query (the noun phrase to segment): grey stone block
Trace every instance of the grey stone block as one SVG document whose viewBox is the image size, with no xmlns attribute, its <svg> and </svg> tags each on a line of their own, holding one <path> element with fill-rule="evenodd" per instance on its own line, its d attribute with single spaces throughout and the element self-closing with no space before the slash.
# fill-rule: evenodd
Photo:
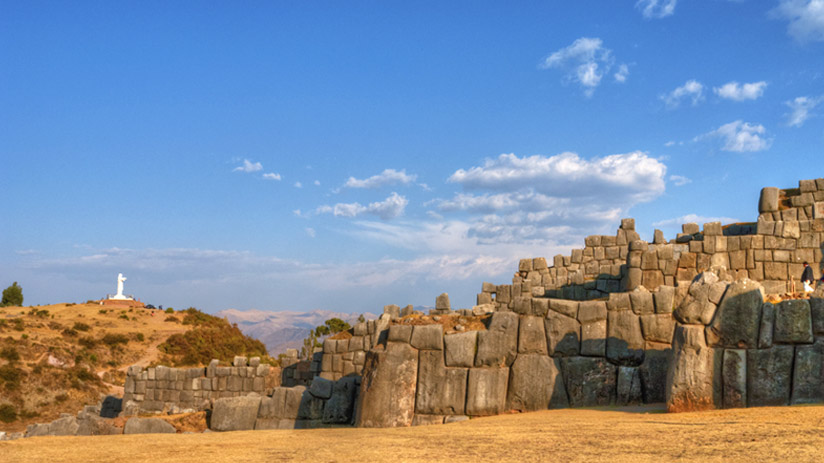
<svg viewBox="0 0 824 463">
<path fill-rule="evenodd" d="M 758 344 L 760 320 L 764 296 L 763 287 L 756 281 L 746 279 L 736 281 L 729 286 L 719 305 L 714 317 L 707 329 L 707 340 L 710 347 L 741 348 L 756 348 Z"/>
<path fill-rule="evenodd" d="M 336 424 L 352 423 L 354 407 L 356 400 L 358 386 L 356 377 L 343 377 L 334 383 L 332 394 L 330 398 L 326 403 L 322 413 L 322 417 L 323 423 Z M 313 417 L 310 419 L 318 419 Z"/>
<path fill-rule="evenodd" d="M 474 363 L 478 333 L 477 331 L 469 331 L 463 333 L 451 334 L 444 336 L 445 354 L 446 367 L 472 367 Z"/>
<path fill-rule="evenodd" d="M 507 409 L 523 411 L 540 410 L 550 408 L 563 408 L 569 405 L 568 399 L 560 370 L 560 364 L 558 359 L 553 359 L 545 355 L 532 353 L 534 354 L 520 354 L 511 367 L 506 405 Z"/>
<path fill-rule="evenodd" d="M 475 361 L 475 366 L 508 366 L 514 361 L 517 351 L 517 342 L 519 322 L 518 314 L 507 312 L 496 312 L 492 315 L 488 330 L 478 332 L 478 346 Z"/>
<path fill-rule="evenodd" d="M 374 349 L 368 352 L 362 375 L 360 398 L 357 402 L 356 423 L 357 427 L 387 427 L 410 426 L 414 415 L 415 397 L 417 381 L 418 359 L 418 351 L 406 343 L 388 343 L 385 350 Z"/>
<path fill-rule="evenodd" d="M 684 325 L 678 324 L 676 328 L 672 348 L 672 358 L 667 376 L 667 393 L 666 400 L 668 410 L 672 412 L 704 410 L 720 407 L 722 402 L 721 381 L 721 368 L 723 351 L 709 348 L 706 344 L 704 325 Z"/>
<path fill-rule="evenodd" d="M 651 314 L 655 312 L 653 301 L 653 295 L 647 289 L 642 286 L 639 286 L 629 293 L 632 311 L 636 314 L 640 315 Z"/>
<path fill-rule="evenodd" d="M 547 355 L 547 338 L 544 325 L 544 320 L 536 316 L 525 316 L 520 320 L 519 327 L 518 354 L 526 354 L 537 353 Z"/>
<path fill-rule="evenodd" d="M 672 355 L 671 343 L 666 344 L 652 343 L 648 342 L 645 347 L 645 355 L 644 362 L 638 367 L 642 385 L 643 399 L 645 403 L 666 403 L 667 375 L 670 359 Z"/>
<path fill-rule="evenodd" d="M 771 347 L 773 343 L 773 338 L 775 318 L 775 307 L 772 303 L 766 302 L 762 306 L 762 310 L 759 331 L 758 348 L 762 349 Z"/>
<path fill-rule="evenodd" d="M 749 406 L 771 406 L 788 405 L 790 398 L 790 390 L 794 352 L 793 346 L 785 345 L 776 345 L 768 349 L 751 349 L 747 351 L 747 389 Z"/>
<path fill-rule="evenodd" d="M 473 368 L 469 370 L 469 377 L 467 391 L 466 414 L 472 416 L 498 415 L 506 410 L 506 403 L 507 387 L 509 372 L 509 368 Z"/>
<path fill-rule="evenodd" d="M 812 345 L 797 346 L 795 350 L 795 362 L 793 368 L 793 375 L 791 399 L 791 404 L 816 403 L 824 401 L 824 372 L 822 371 L 824 360 L 824 346 L 820 341 Z"/>
<path fill-rule="evenodd" d="M 418 381 L 416 395 L 416 414 L 447 415 L 464 414 L 464 407 L 466 399 L 467 369 L 463 368 L 446 368 L 442 352 L 438 351 L 419 351 Z"/>
<path fill-rule="evenodd" d="M 606 348 L 607 358 L 612 362 L 619 365 L 628 366 L 638 366 L 644 361 L 644 338 L 641 329 L 639 316 L 630 311 L 614 311 L 608 313 L 608 328 Z"/>
<path fill-rule="evenodd" d="M 747 362 L 745 349 L 726 349 L 723 354 L 722 377 L 722 402 L 724 408 L 743 408 L 747 406 Z"/>
<path fill-rule="evenodd" d="M 797 300 L 785 300 L 780 302 L 776 307 L 774 334 L 774 342 L 780 343 L 784 342 L 789 343 L 813 343 L 811 311 L 809 301 L 802 299 Z"/>
<path fill-rule="evenodd" d="M 665 343 L 671 343 L 675 327 L 675 320 L 671 314 L 652 314 L 648 315 L 642 315 L 640 318 L 643 336 L 646 341 Z"/>
<path fill-rule="evenodd" d="M 134 417 L 127 420 L 122 434 L 140 434 L 163 433 L 167 433 L 171 434 L 176 433 L 176 429 L 172 425 L 165 421 L 157 418 L 142 418 Z"/>
<path fill-rule="evenodd" d="M 439 350 L 443 350 L 443 326 L 439 324 L 434 324 L 432 325 L 420 325 L 414 326 L 411 338 L 410 344 L 414 347 L 418 349 Z"/>
<path fill-rule="evenodd" d="M 318 398 L 324 399 L 328 399 L 332 394 L 333 386 L 334 382 L 318 377 L 314 378 L 310 387 L 309 392 L 314 396 Z"/>
<path fill-rule="evenodd" d="M 391 325 L 389 328 L 388 337 L 388 341 L 393 342 L 402 342 L 409 343 L 411 339 L 413 330 L 413 325 Z"/>
<path fill-rule="evenodd" d="M 643 399 L 640 373 L 638 368 L 619 366 L 617 373 L 616 400 L 617 405 L 632 405 L 642 403 Z"/>
<path fill-rule="evenodd" d="M 610 405 L 615 403 L 617 379 L 617 367 L 611 364 L 602 358 L 584 357 L 567 357 L 560 360 L 562 374 L 571 407 L 585 407 Z"/>
<path fill-rule="evenodd" d="M 581 325 L 577 320 L 557 312 L 551 311 L 545 320 L 546 338 L 548 350 L 550 356 L 573 356 L 580 354 Z"/>
</svg>

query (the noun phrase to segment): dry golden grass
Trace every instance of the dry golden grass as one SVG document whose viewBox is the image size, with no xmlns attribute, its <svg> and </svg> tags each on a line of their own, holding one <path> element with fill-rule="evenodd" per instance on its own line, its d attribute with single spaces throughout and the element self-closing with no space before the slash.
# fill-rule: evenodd
<svg viewBox="0 0 824 463">
<path fill-rule="evenodd" d="M 229 462 L 252 461 L 301 462 L 419 462 L 440 461 L 461 462 L 492 461 L 496 462 L 569 461 L 595 462 L 724 461 L 819 461 L 824 453 L 824 406 L 761 408 L 670 414 L 649 410 L 558 410 L 492 417 L 447 425 L 394 429 L 354 429 L 350 428 L 171 435 L 140 435 L 93 437 L 58 437 L 36 438 L 0 443 L 0 454 L 5 462 L 149 461 L 154 462 Z"/>
</svg>

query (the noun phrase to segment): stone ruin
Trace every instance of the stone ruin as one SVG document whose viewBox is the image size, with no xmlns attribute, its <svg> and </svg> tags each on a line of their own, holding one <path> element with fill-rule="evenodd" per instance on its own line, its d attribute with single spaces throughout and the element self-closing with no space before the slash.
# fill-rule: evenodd
<svg viewBox="0 0 824 463">
<path fill-rule="evenodd" d="M 685 224 L 676 238 L 668 240 L 656 229 L 652 243 L 641 240 L 632 219 L 623 219 L 615 235 L 586 237 L 584 247 L 548 260 L 541 257 L 521 260 L 510 284 L 483 283 L 474 308 L 451 311 L 447 294 L 439 295 L 429 316 L 391 304 L 379 319 L 357 324 L 346 335 L 327 340 L 308 362 L 290 362 L 293 387 L 272 387 L 260 378 L 260 365 L 181 370 L 155 368 L 153 381 L 149 370 L 129 369 L 124 409 L 144 411 L 189 406 L 210 410 L 212 430 L 299 428 L 346 425 L 383 427 L 446 423 L 507 412 L 553 408 L 665 403 L 670 411 L 824 402 L 824 288 L 819 288 L 810 298 L 779 300 L 766 296 L 791 292 L 806 260 L 813 266 L 817 278 L 821 277 L 824 246 L 824 179 L 800 181 L 797 189 L 764 188 L 760 194 L 758 222 L 723 226 L 719 223 Z M 484 328 L 463 331 L 445 330 L 439 320 L 444 317 L 482 319 Z"/>
</svg>

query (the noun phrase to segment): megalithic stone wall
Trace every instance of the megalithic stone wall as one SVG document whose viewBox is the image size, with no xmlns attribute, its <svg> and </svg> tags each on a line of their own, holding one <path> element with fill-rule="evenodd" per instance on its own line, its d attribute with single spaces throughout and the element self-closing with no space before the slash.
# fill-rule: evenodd
<svg viewBox="0 0 824 463">
<path fill-rule="evenodd" d="M 820 402 L 824 400 L 824 287 L 820 287 L 809 299 L 784 300 L 775 304 L 764 301 L 764 289 L 758 282 L 747 280 L 720 282 L 709 274 L 704 274 L 690 285 L 689 296 L 674 313 L 679 322 L 673 344 L 673 359 L 667 379 L 667 406 L 670 411 L 690 411 L 711 408 L 727 408 L 783 405 Z M 713 294 L 723 293 L 723 298 L 716 303 Z"/>
</svg>

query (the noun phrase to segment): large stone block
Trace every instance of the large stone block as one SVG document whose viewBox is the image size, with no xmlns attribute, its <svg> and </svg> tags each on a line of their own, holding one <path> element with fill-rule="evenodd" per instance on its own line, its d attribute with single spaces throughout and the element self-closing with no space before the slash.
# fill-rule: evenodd
<svg viewBox="0 0 824 463">
<path fill-rule="evenodd" d="M 561 369 L 571 407 L 585 407 L 610 405 L 615 403 L 617 379 L 617 367 L 611 364 L 602 358 L 584 357 L 567 357 L 560 359 Z"/>
<path fill-rule="evenodd" d="M 665 343 L 671 343 L 675 326 L 675 320 L 671 314 L 652 314 L 648 315 L 643 315 L 640 317 L 643 336 L 646 341 Z"/>
<path fill-rule="evenodd" d="M 625 405 L 640 404 L 642 401 L 642 389 L 639 368 L 618 366 L 616 393 L 616 403 L 619 405 Z"/>
<path fill-rule="evenodd" d="M 671 343 L 663 344 L 646 342 L 645 350 L 645 358 L 639 369 L 645 403 L 663 403 L 666 401 L 667 379 L 667 373 L 672 352 Z"/>
<path fill-rule="evenodd" d="M 162 433 L 176 433 L 175 427 L 163 420 L 158 418 L 142 418 L 134 417 L 127 420 L 124 429 L 123 434 L 139 434 Z"/>
<path fill-rule="evenodd" d="M 319 377 L 315 377 L 312 381 L 309 391 L 312 395 L 318 398 L 325 399 L 331 398 L 334 382 Z"/>
<path fill-rule="evenodd" d="M 726 349 L 723 354 L 722 375 L 722 402 L 724 408 L 745 408 L 747 405 L 747 368 L 746 350 L 742 349 Z"/>
<path fill-rule="evenodd" d="M 639 316 L 630 311 L 614 311 L 608 313 L 608 327 L 606 347 L 607 358 L 614 363 L 625 366 L 638 366 L 644 361 L 644 338 L 641 329 Z"/>
<path fill-rule="evenodd" d="M 815 403 L 824 401 L 824 375 L 822 371 L 824 360 L 824 346 L 819 342 L 813 345 L 797 346 L 795 350 L 795 362 L 793 368 L 793 375 L 791 399 L 791 404 L 811 403 Z"/>
<path fill-rule="evenodd" d="M 442 353 L 438 351 L 420 351 L 419 356 L 419 361 L 416 408 L 416 414 L 455 415 L 463 415 L 466 395 L 467 369 L 463 368 L 446 368 Z"/>
<path fill-rule="evenodd" d="M 653 295 L 643 286 L 639 286 L 629 293 L 632 311 L 636 314 L 641 315 L 654 313 Z"/>
<path fill-rule="evenodd" d="M 710 294 L 713 284 L 718 283 L 718 276 L 711 272 L 704 272 L 695 278 L 690 285 L 687 295 L 678 307 L 674 312 L 676 319 L 680 322 L 686 324 L 709 324 L 712 320 L 717 306 L 710 301 Z"/>
<path fill-rule="evenodd" d="M 415 397 L 418 363 L 418 351 L 406 343 L 387 343 L 385 349 L 375 348 L 368 353 L 362 374 L 362 380 L 356 415 L 356 426 L 361 427 L 387 427 L 410 426 L 414 415 Z"/>
<path fill-rule="evenodd" d="M 784 342 L 789 343 L 813 343 L 811 311 L 809 301 L 804 299 L 797 300 L 785 300 L 780 302 L 776 307 L 774 334 L 774 342 L 780 343 Z"/>
<path fill-rule="evenodd" d="M 544 319 L 534 316 L 526 316 L 521 318 L 519 325 L 518 354 L 528 354 L 537 353 L 547 355 L 547 338 L 544 325 Z"/>
<path fill-rule="evenodd" d="M 549 299 L 549 309 L 556 312 L 567 316 L 572 318 L 576 318 L 578 313 L 580 303 L 577 301 L 573 301 L 561 299 Z"/>
<path fill-rule="evenodd" d="M 302 420 L 321 421 L 324 415 L 324 405 L 332 401 L 326 401 L 310 394 L 308 390 L 305 390 L 302 395 L 297 415 L 297 419 Z M 351 407 L 346 421 L 341 421 L 348 423 L 351 418 Z M 350 377 L 348 378 L 342 378 L 340 381 L 350 380 L 355 378 Z M 257 428 L 257 421 L 255 425 Z"/>
<path fill-rule="evenodd" d="M 449 297 L 448 293 L 443 293 L 436 297 L 436 310 L 450 310 L 451 308 Z"/>
<path fill-rule="evenodd" d="M 699 325 L 684 325 L 678 324 L 676 328 L 673 344 L 672 360 L 667 375 L 667 408 L 670 412 L 693 411 L 711 409 L 721 406 L 722 397 L 721 392 L 721 367 L 723 351 L 708 348 L 705 341 L 704 327 Z"/>
<path fill-rule="evenodd" d="M 555 359 L 539 354 L 520 354 L 511 367 L 507 397 L 506 408 L 512 410 L 526 411 L 539 410 L 550 408 L 562 408 L 568 406 L 568 399 L 559 369 L 559 359 Z"/>
<path fill-rule="evenodd" d="M 404 342 L 409 343 L 411 339 L 414 326 L 410 325 L 403 325 L 397 324 L 389 326 L 387 340 L 391 342 Z"/>
<path fill-rule="evenodd" d="M 607 320 L 602 320 L 583 323 L 581 327 L 581 355 L 585 356 L 606 357 L 606 351 Z"/>
<path fill-rule="evenodd" d="M 774 187 L 766 187 L 762 188 L 759 200 L 759 213 L 774 212 L 779 211 L 779 189 Z"/>
<path fill-rule="evenodd" d="M 580 351 L 580 324 L 576 319 L 566 316 L 554 311 L 550 311 L 545 319 L 546 339 L 549 355 L 554 356 L 569 356 L 578 355 Z"/>
<path fill-rule="evenodd" d="M 469 372 L 467 391 L 466 414 L 472 416 L 498 415 L 506 410 L 506 403 L 507 387 L 509 372 L 509 368 L 471 368 Z"/>
<path fill-rule="evenodd" d="M 439 350 L 443 350 L 443 326 L 439 324 L 434 324 L 432 325 L 420 325 L 414 326 L 411 338 L 410 344 L 414 347 L 418 349 Z"/>
<path fill-rule="evenodd" d="M 654 300 L 655 312 L 661 314 L 670 314 L 674 311 L 675 287 L 662 285 L 657 288 L 653 295 Z"/>
<path fill-rule="evenodd" d="M 487 331 L 479 331 L 478 336 L 478 346 L 475 361 L 475 366 L 510 366 L 515 359 L 517 352 L 517 343 L 519 320 L 518 314 L 509 312 L 495 312 L 492 316 Z"/>
<path fill-rule="evenodd" d="M 810 305 L 813 329 L 814 334 L 818 336 L 824 335 L 824 285 L 820 285 L 811 296 L 809 300 Z"/>
<path fill-rule="evenodd" d="M 761 310 L 764 300 L 764 291 L 762 286 L 756 281 L 745 279 L 736 281 L 729 285 L 711 323 L 707 329 L 707 340 L 710 346 L 714 346 L 729 348 L 757 348 L 758 342 Z"/>
<path fill-rule="evenodd" d="M 776 345 L 768 349 L 751 349 L 747 351 L 747 390 L 749 406 L 773 406 L 788 405 L 790 398 L 790 392 L 794 347 L 789 345 Z"/>
<path fill-rule="evenodd" d="M 773 343 L 773 338 L 775 318 L 775 306 L 769 302 L 765 302 L 762 306 L 762 311 L 759 330 L 758 348 L 762 349 L 771 347 Z"/>
<path fill-rule="evenodd" d="M 358 390 L 358 378 L 349 376 L 339 379 L 334 384 L 331 396 L 321 408 L 322 412 L 322 419 L 323 423 L 336 424 L 343 424 L 352 422 L 353 416 L 353 412 Z M 318 419 L 317 414 L 305 415 L 299 413 L 298 419 Z M 440 352 L 434 351 L 435 352 L 440 355 Z"/>
<path fill-rule="evenodd" d="M 478 333 L 477 331 L 470 331 L 462 333 L 452 334 L 444 336 L 445 356 L 446 366 L 453 367 L 472 367 L 474 363 Z"/>
<path fill-rule="evenodd" d="M 254 429 L 256 417 L 257 418 L 261 400 L 261 396 L 240 396 L 238 397 L 222 398 L 215 401 L 211 415 L 210 428 L 214 431 L 229 431 L 250 430 Z"/>
</svg>

